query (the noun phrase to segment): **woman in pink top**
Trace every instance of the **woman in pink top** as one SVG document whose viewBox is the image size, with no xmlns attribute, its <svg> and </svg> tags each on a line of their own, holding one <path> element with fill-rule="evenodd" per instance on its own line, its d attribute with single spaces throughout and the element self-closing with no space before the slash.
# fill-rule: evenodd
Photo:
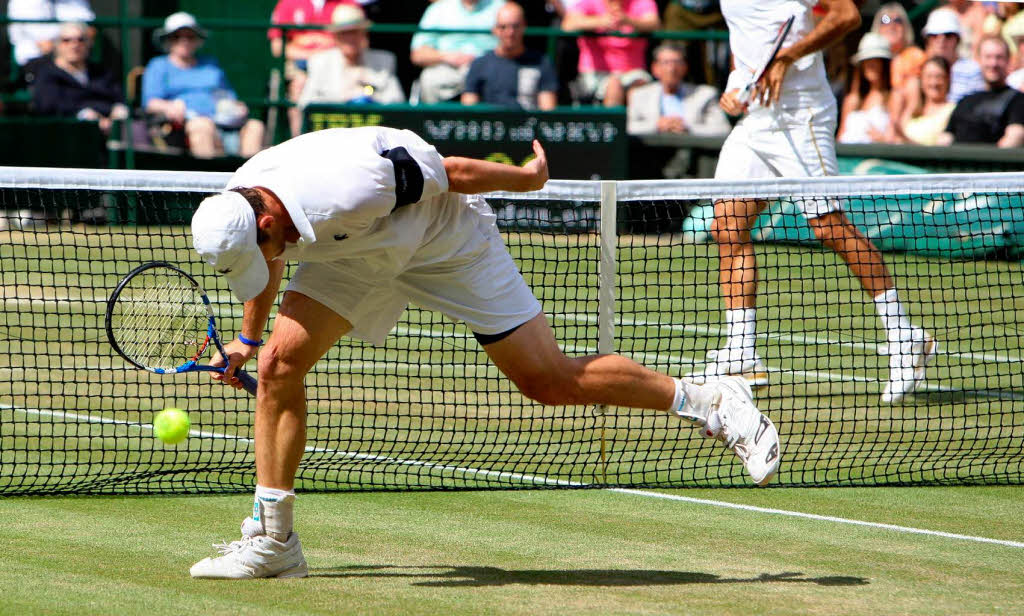
<svg viewBox="0 0 1024 616">
<path fill-rule="evenodd" d="M 651 81 L 651 77 L 645 69 L 646 38 L 628 38 L 612 36 L 578 38 L 580 53 L 578 69 L 580 74 L 578 82 L 583 97 L 603 101 L 605 106 L 622 106 L 625 102 L 625 91 L 630 87 Z M 567 12 L 562 24 L 563 30 L 578 30 L 592 32 L 616 31 L 625 33 L 654 31 L 661 25 L 655 0 L 579 0 Z"/>
</svg>

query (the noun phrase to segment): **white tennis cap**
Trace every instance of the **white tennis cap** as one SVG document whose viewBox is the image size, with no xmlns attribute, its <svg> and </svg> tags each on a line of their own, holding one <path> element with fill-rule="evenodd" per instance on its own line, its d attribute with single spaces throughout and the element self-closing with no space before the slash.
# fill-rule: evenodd
<svg viewBox="0 0 1024 616">
<path fill-rule="evenodd" d="M 257 243 L 257 230 L 255 214 L 247 200 L 237 192 L 228 191 L 204 199 L 193 216 L 191 226 L 194 248 L 203 260 L 217 271 L 225 276 L 232 291 L 240 301 L 245 302 L 257 297 L 266 287 L 269 281 L 269 269 Z"/>
<path fill-rule="evenodd" d="M 945 8 L 941 8 L 932 11 L 929 15 L 922 32 L 925 36 L 950 33 L 962 37 L 962 30 L 960 21 L 957 15 L 953 10 Z"/>
</svg>

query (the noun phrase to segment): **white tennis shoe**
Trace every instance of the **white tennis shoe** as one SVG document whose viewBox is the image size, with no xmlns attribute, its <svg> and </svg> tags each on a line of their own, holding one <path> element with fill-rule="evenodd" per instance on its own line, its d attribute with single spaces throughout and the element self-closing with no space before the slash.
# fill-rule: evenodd
<svg viewBox="0 0 1024 616">
<path fill-rule="evenodd" d="M 309 574 L 297 533 L 292 532 L 286 542 L 280 542 L 264 534 L 252 535 L 243 535 L 240 540 L 214 545 L 220 552 L 221 556 L 205 558 L 191 567 L 190 573 L 193 578 L 220 579 L 249 579 L 274 577 L 282 578 L 305 577 Z"/>
<path fill-rule="evenodd" d="M 762 387 L 768 385 L 768 369 L 756 353 L 745 352 L 741 348 L 726 347 L 722 349 L 712 350 L 707 353 L 708 363 L 701 369 L 687 375 L 686 380 L 698 384 L 703 384 L 714 380 L 731 377 L 741 377 L 752 387 Z"/>
<path fill-rule="evenodd" d="M 921 330 L 920 335 L 914 340 L 897 343 L 890 343 L 885 351 L 889 354 L 889 379 L 884 388 L 881 399 L 883 403 L 892 404 L 899 404 L 905 396 L 913 392 L 925 379 L 927 366 L 934 358 L 938 352 L 938 344 L 928 333 Z"/>
<path fill-rule="evenodd" d="M 781 456 L 781 447 L 778 432 L 772 421 L 756 407 L 749 382 L 741 377 L 727 377 L 707 383 L 714 396 L 705 426 L 701 428 L 704 435 L 721 441 L 739 457 L 755 484 L 764 485 L 771 481 L 779 468 Z"/>
</svg>

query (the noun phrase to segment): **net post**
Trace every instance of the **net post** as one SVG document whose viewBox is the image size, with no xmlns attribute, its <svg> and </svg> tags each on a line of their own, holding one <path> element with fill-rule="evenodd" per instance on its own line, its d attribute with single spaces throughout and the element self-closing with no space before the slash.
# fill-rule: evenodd
<svg viewBox="0 0 1024 616">
<path fill-rule="evenodd" d="M 617 266 L 616 261 L 617 237 L 617 181 L 601 181 L 601 188 L 599 236 L 600 242 L 599 283 L 598 298 L 598 353 L 604 354 L 615 353 L 615 332 L 616 284 Z M 606 406 L 600 405 L 596 408 L 601 419 L 601 435 L 600 450 L 602 470 L 602 483 L 607 483 L 607 453 L 605 427 Z"/>
</svg>

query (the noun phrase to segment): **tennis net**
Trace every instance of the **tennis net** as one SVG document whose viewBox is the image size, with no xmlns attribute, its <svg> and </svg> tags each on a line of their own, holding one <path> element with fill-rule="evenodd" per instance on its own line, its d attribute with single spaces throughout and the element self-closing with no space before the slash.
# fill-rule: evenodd
<svg viewBox="0 0 1024 616">
<path fill-rule="evenodd" d="M 785 455 L 777 486 L 1021 483 L 1024 457 L 1024 372 L 1021 361 L 1024 291 L 1020 258 L 1024 242 L 1023 173 L 717 183 L 712 181 L 620 182 L 554 182 L 537 194 L 488 196 L 510 251 L 542 304 L 567 354 L 616 351 L 677 377 L 700 369 L 725 336 L 717 247 L 710 237 L 715 200 L 755 201 L 766 206 L 753 231 L 760 269 L 757 346 L 768 370 L 769 384 L 757 392 L 758 405 L 779 425 Z M 221 281 L 191 250 L 187 223 L 200 199 L 225 185 L 227 174 L 135 172 L 0 168 L 0 302 L 0 494 L 225 492 L 250 490 L 254 482 L 251 419 L 253 399 L 194 374 L 159 376 L 129 368 L 108 346 L 102 323 L 106 299 L 121 277 L 140 262 L 166 259 L 196 276 L 214 300 L 219 326 L 227 338 L 237 331 L 242 313 Z M 617 408 L 539 406 L 521 397 L 490 363 L 466 327 L 412 306 L 382 347 L 342 339 L 308 375 L 308 444 L 297 486 L 305 490 L 381 490 L 638 486 L 748 486 L 736 458 L 670 415 Z M 883 253 L 912 319 L 933 334 L 942 348 L 922 386 L 899 406 L 879 402 L 888 374 L 885 337 L 870 299 L 835 253 L 820 247 L 799 211 L 801 204 L 835 201 Z M 162 446 L 151 434 L 152 415 L 169 405 L 187 409 L 193 421 L 192 437 L 178 446 Z"/>
</svg>

